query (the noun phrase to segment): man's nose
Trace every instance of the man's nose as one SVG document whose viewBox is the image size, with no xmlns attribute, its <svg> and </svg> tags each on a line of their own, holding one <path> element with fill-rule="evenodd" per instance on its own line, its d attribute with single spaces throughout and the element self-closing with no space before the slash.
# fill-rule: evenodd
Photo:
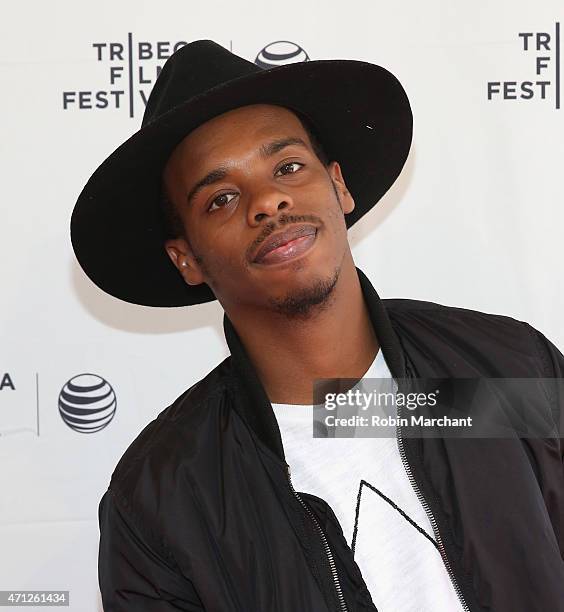
<svg viewBox="0 0 564 612">
<path fill-rule="evenodd" d="M 249 225 L 254 226 L 263 221 L 265 217 L 274 217 L 278 215 L 280 211 L 288 211 L 292 209 L 294 205 L 290 196 L 286 193 L 275 188 L 264 188 L 259 192 L 255 193 L 249 205 L 248 212 L 248 221 Z"/>
</svg>

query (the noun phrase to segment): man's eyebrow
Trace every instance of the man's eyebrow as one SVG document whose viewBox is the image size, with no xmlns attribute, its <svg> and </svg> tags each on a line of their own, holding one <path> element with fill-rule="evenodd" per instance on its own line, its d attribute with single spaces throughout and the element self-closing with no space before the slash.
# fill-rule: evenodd
<svg viewBox="0 0 564 612">
<path fill-rule="evenodd" d="M 261 157 L 265 159 L 274 155 L 286 147 L 293 145 L 297 145 L 308 148 L 304 140 L 298 137 L 286 137 L 288 138 L 278 139 L 262 145 L 259 148 L 259 153 Z M 227 167 L 221 166 L 211 171 L 207 174 L 195 184 L 188 194 L 186 202 L 190 203 L 197 193 L 206 186 L 216 183 L 225 178 L 229 173 Z"/>
<path fill-rule="evenodd" d="M 295 145 L 299 145 L 307 148 L 307 146 L 303 139 L 296 137 L 286 137 L 288 138 L 279 139 L 262 145 L 259 149 L 260 154 L 263 158 L 267 158 L 275 154 L 281 150 L 288 146 Z"/>
<path fill-rule="evenodd" d="M 207 174 L 195 184 L 188 194 L 187 199 L 188 205 L 198 192 L 204 187 L 210 185 L 223 179 L 227 176 L 228 172 L 227 168 L 223 167 L 220 167 L 213 170 Z"/>
</svg>

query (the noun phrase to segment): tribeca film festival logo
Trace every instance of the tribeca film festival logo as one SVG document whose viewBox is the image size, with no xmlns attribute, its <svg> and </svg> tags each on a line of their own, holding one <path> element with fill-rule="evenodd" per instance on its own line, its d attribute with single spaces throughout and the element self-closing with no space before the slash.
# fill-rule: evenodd
<svg viewBox="0 0 564 612">
<path fill-rule="evenodd" d="M 26 376 L 22 383 L 22 377 L 11 372 L 0 372 L 0 438 L 13 435 L 28 433 L 39 435 L 39 420 L 37 399 L 37 374 L 35 374 L 35 385 L 32 385 L 32 380 L 30 376 Z"/>
<path fill-rule="evenodd" d="M 65 423 L 73 430 L 80 433 L 95 433 L 106 427 L 115 415 L 117 403 L 115 392 L 109 383 L 97 374 L 85 373 L 73 377 L 65 384 L 60 393 L 58 403 L 60 415 Z"/>
<path fill-rule="evenodd" d="M 14 391 L 16 390 L 14 383 L 10 374 L 8 373 L 0 373 L 0 391 L 2 391 L 8 389 Z"/>
<path fill-rule="evenodd" d="M 518 80 L 491 81 L 487 82 L 487 100 L 524 100 L 539 99 L 547 101 L 552 100 L 556 109 L 560 109 L 560 23 L 556 21 L 554 32 L 519 32 L 518 36 L 520 40 L 521 51 L 528 54 L 531 59 L 531 71 L 535 71 L 529 80 L 517 81 Z"/>
<path fill-rule="evenodd" d="M 128 33 L 126 42 L 95 42 L 91 44 L 96 61 L 107 65 L 107 83 L 101 88 L 95 87 L 82 90 L 69 89 L 62 92 L 62 102 L 63 110 L 80 109 L 78 110 L 127 109 L 130 119 L 145 110 L 150 92 L 166 61 L 174 52 L 186 45 L 188 41 L 135 41 L 132 33 Z M 302 47 L 290 41 L 280 40 L 268 44 L 257 54 L 254 63 L 262 68 L 270 68 L 281 65 L 299 62 L 309 61 L 309 56 Z M 229 48 L 232 52 L 232 40 Z"/>
<path fill-rule="evenodd" d="M 66 90 L 62 92 L 63 110 L 77 108 L 81 110 L 102 109 L 128 109 L 129 117 L 133 118 L 139 104 L 144 111 L 150 91 L 164 64 L 171 54 L 188 43 L 184 41 L 134 41 L 132 32 L 127 34 L 127 42 L 93 42 L 92 47 L 97 61 L 108 66 L 108 81 L 104 89 L 74 90 Z"/>
</svg>

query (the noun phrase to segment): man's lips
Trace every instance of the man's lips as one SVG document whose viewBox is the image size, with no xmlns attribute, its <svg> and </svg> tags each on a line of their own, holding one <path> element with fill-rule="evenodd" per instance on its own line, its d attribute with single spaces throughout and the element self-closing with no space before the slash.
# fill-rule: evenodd
<svg viewBox="0 0 564 612">
<path fill-rule="evenodd" d="M 283 231 L 270 235 L 262 244 L 253 259 L 253 263 L 261 263 L 266 259 L 273 261 L 271 262 L 291 258 L 298 255 L 301 251 L 306 250 L 314 240 L 317 230 L 316 226 L 309 225 L 299 225 L 291 227 Z M 287 248 L 279 248 L 284 246 L 287 245 Z M 276 253 L 272 253 L 277 249 Z M 267 257 L 271 252 L 270 257 Z"/>
</svg>

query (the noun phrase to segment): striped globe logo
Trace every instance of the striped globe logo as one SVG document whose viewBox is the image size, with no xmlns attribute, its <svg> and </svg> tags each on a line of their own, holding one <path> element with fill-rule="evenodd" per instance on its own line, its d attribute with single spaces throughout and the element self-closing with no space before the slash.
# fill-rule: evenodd
<svg viewBox="0 0 564 612">
<path fill-rule="evenodd" d="M 58 404 L 60 414 L 64 422 L 73 430 L 82 433 L 94 433 L 106 427 L 113 418 L 115 414 L 117 402 L 114 390 L 106 380 L 96 374 L 84 373 L 71 378 L 64 386 L 60 392 Z"/>
<path fill-rule="evenodd" d="M 287 64 L 309 61 L 309 57 L 303 48 L 293 42 L 287 41 L 276 41 L 269 44 L 260 51 L 255 60 L 255 64 L 265 69 Z"/>
</svg>

